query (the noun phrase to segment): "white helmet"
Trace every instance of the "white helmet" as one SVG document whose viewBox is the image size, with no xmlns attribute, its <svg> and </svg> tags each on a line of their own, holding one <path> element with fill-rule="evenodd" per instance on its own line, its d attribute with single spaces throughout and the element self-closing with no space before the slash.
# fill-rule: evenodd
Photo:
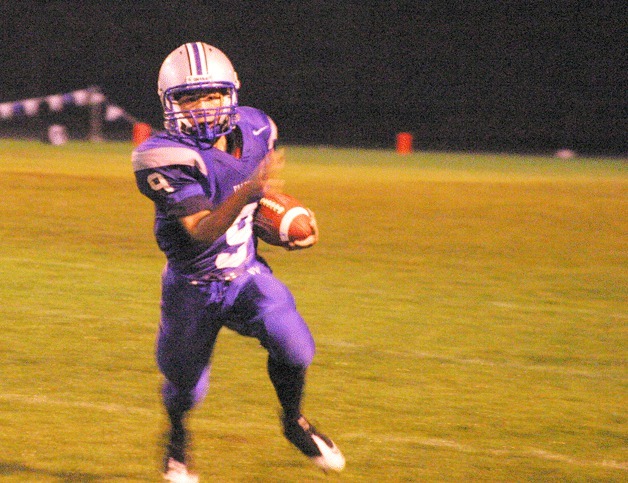
<svg viewBox="0 0 628 483">
<path fill-rule="evenodd" d="M 167 132 L 175 136 L 191 136 L 205 142 L 211 142 L 217 138 L 232 131 L 236 122 L 237 94 L 240 84 L 237 74 L 227 56 L 221 50 L 202 42 L 194 42 L 182 45 L 168 55 L 161 66 L 158 81 L 158 91 L 164 111 L 164 125 Z M 208 109 L 181 110 L 178 101 L 182 95 L 205 90 L 217 90 L 218 88 L 224 93 L 222 106 Z"/>
</svg>

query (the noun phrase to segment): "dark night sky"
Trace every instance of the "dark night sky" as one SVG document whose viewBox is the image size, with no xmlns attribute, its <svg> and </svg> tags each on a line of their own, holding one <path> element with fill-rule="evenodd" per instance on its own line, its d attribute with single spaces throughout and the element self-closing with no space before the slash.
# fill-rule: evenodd
<svg viewBox="0 0 628 483">
<path fill-rule="evenodd" d="M 549 152 L 566 146 L 587 153 L 626 154 L 626 64 L 627 2 L 574 2 L 558 1 L 537 2 L 348 1 L 187 1 L 183 2 L 6 1 L 0 4 L 2 51 L 0 67 L 0 102 L 65 92 L 97 84 L 111 100 L 137 117 L 159 127 L 161 111 L 156 93 L 157 72 L 165 55 L 186 41 L 203 40 L 220 48 L 231 58 L 242 81 L 241 103 L 262 108 L 277 121 L 283 139 L 288 142 L 376 147 L 391 146 L 398 131 L 413 131 L 417 146 L 426 149 Z"/>
</svg>

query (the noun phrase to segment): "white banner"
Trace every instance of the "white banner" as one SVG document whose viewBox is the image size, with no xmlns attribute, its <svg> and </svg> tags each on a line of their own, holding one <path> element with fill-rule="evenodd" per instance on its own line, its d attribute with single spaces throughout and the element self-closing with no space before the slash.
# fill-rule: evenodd
<svg viewBox="0 0 628 483">
<path fill-rule="evenodd" d="M 0 120 L 10 119 L 15 116 L 26 116 L 31 117 L 38 114 L 42 103 L 47 103 L 51 112 L 61 112 L 65 107 L 78 106 L 83 106 L 103 104 L 106 106 L 105 116 L 105 120 L 110 122 L 123 119 L 131 123 L 139 122 L 134 117 L 129 114 L 120 107 L 116 105 L 107 103 L 107 97 L 97 88 L 89 88 L 72 91 L 68 93 L 51 95 L 41 98 L 22 99 L 17 101 L 0 103 Z"/>
</svg>

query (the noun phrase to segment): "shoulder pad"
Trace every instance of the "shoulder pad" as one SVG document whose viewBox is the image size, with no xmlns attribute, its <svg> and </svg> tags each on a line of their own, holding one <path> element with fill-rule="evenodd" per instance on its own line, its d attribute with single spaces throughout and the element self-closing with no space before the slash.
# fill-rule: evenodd
<svg viewBox="0 0 628 483">
<path fill-rule="evenodd" d="M 145 169 L 158 168 L 176 165 L 184 165 L 196 167 L 205 175 L 207 175 L 207 169 L 199 153 L 192 149 L 185 147 L 159 147 L 140 151 L 136 150 L 132 152 L 132 163 L 134 172 Z"/>
</svg>

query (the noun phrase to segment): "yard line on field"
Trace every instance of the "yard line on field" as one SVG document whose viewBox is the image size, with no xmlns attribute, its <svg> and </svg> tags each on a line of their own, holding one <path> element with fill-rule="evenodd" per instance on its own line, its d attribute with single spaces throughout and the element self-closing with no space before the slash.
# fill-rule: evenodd
<svg viewBox="0 0 628 483">
<path fill-rule="evenodd" d="M 92 269 L 96 268 L 96 265 L 92 264 L 79 263 L 73 262 L 58 261 L 38 259 L 29 258 L 9 257 L 0 257 L 0 261 L 9 262 L 26 263 L 35 265 L 58 266 L 77 268 L 86 269 Z"/>
<path fill-rule="evenodd" d="M 543 312 L 547 310 L 547 307 L 542 305 L 522 304 L 498 301 L 491 301 L 487 304 L 500 308 L 504 308 L 510 310 L 515 309 L 513 310 L 532 312 Z M 551 311 L 555 313 L 564 313 L 571 314 L 569 313 L 603 316 L 607 313 L 596 309 L 588 308 L 565 306 L 557 306 L 555 305 L 551 307 Z M 616 318 L 625 319 L 628 315 L 625 313 L 612 313 L 611 316 Z"/>
<path fill-rule="evenodd" d="M 614 375 L 601 372 L 595 372 L 579 369 L 563 368 L 545 365 L 532 365 L 506 361 L 502 362 L 475 358 L 462 358 L 418 351 L 412 351 L 405 353 L 398 351 L 382 351 L 397 357 L 410 354 L 425 359 L 431 359 L 451 363 L 466 365 L 477 365 L 481 366 L 511 368 L 522 371 L 535 371 L 574 376 L 578 376 L 595 379 L 602 379 L 613 380 L 618 379 L 622 380 L 623 378 Z"/>
<path fill-rule="evenodd" d="M 10 394 L 0 394 L 0 402 L 6 402 L 44 406 L 54 406 L 68 408 L 93 410 L 116 414 L 148 416 L 154 419 L 162 418 L 162 413 L 161 409 L 151 409 L 134 406 L 129 406 L 112 403 L 97 403 L 82 401 L 71 401 L 52 398 L 41 395 L 36 395 Z M 216 421 L 212 418 L 206 415 L 200 414 L 196 414 L 194 419 L 198 422 L 211 422 L 212 426 L 219 430 L 231 431 L 231 429 L 229 421 Z M 270 431 L 276 427 L 274 421 L 265 423 L 257 421 L 253 422 L 240 421 L 237 426 L 259 430 L 265 428 Z"/>
<path fill-rule="evenodd" d="M 2 394 L 0 394 L 0 401 L 16 402 L 26 404 L 47 405 L 98 410 L 111 413 L 118 413 L 146 415 L 155 415 L 155 411 L 144 408 L 123 405 L 112 403 L 96 403 L 81 401 L 71 401 L 51 398 L 41 395 Z"/>
<path fill-rule="evenodd" d="M 613 377 L 598 373 L 577 369 L 562 368 L 544 365 L 533 365 L 510 362 L 501 362 L 475 358 L 462 358 L 419 351 L 411 351 L 404 354 L 406 355 L 410 354 L 425 359 L 431 359 L 439 361 L 464 365 L 476 365 L 492 367 L 504 367 L 527 371 L 538 371 L 595 378 L 608 378 L 612 379 Z M 398 351 L 385 351 L 383 352 L 397 356 L 401 356 L 405 353 Z"/>
<path fill-rule="evenodd" d="M 464 365 L 475 365 L 493 367 L 503 367 L 526 371 L 537 371 L 568 375 L 581 376 L 590 378 L 605 379 L 615 379 L 615 377 L 600 373 L 587 371 L 578 369 L 561 368 L 544 365 L 533 365 L 510 362 L 498 362 L 475 358 L 461 358 L 417 351 L 413 351 L 410 353 L 424 359 L 431 359 L 439 361 Z M 398 351 L 384 351 L 387 353 L 397 356 L 403 355 Z"/>
<path fill-rule="evenodd" d="M 89 270 L 97 270 L 97 272 L 112 273 L 128 273 L 128 268 L 115 268 L 103 266 L 100 264 L 81 263 L 61 261 L 46 260 L 31 258 L 7 257 L 0 257 L 0 261 L 6 262 L 23 263 L 33 265 L 71 268 Z"/>
<path fill-rule="evenodd" d="M 624 470 L 628 470 L 628 462 L 609 460 L 596 461 L 592 460 L 581 460 L 565 455 L 551 452 L 537 448 L 505 449 L 477 448 L 467 444 L 462 444 L 455 441 L 436 438 L 431 438 L 407 437 L 384 434 L 376 435 L 357 434 L 343 434 L 344 439 L 367 439 L 371 441 L 385 443 L 399 443 L 414 444 L 427 447 L 445 448 L 464 453 L 480 454 L 518 458 L 527 457 L 560 462 L 576 466 L 597 467 Z"/>
<path fill-rule="evenodd" d="M 368 347 L 368 350 L 373 353 L 380 353 L 397 357 L 411 357 L 420 359 L 433 360 L 448 363 L 472 366 L 472 365 L 481 366 L 509 368 L 522 371 L 534 371 L 583 377 L 595 379 L 618 380 L 625 380 L 621 377 L 613 374 L 608 374 L 601 371 L 596 372 L 579 369 L 563 368 L 545 365 L 535 365 L 504 361 L 493 361 L 484 359 L 449 356 L 441 354 L 421 351 L 399 351 L 383 349 L 382 350 L 372 347 Z M 365 347 L 354 343 L 343 341 L 326 339 L 320 342 L 326 344 L 330 346 L 341 348 L 345 350 L 358 350 L 363 351 Z"/>
</svg>

